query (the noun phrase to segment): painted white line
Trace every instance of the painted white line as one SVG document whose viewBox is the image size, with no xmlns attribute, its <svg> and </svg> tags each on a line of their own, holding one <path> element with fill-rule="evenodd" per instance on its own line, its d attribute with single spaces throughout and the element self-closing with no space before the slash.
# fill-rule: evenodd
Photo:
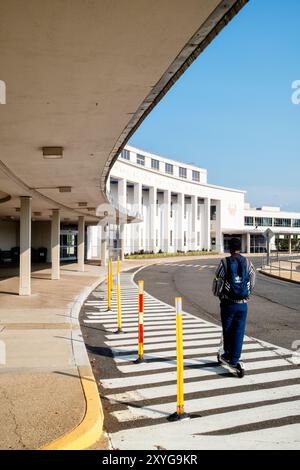
<svg viewBox="0 0 300 470">
<path fill-rule="evenodd" d="M 163 334 L 175 332 L 175 329 L 170 328 L 170 325 L 152 326 L 153 325 L 146 327 L 145 326 L 144 335 L 150 334 L 148 335 L 157 334 Z M 202 331 L 206 330 L 213 331 L 213 327 L 215 331 L 221 331 L 221 329 L 220 328 L 211 326 L 211 327 L 194 324 L 192 329 L 191 324 L 187 324 L 183 326 L 183 331 L 186 332 L 194 332 L 196 333 L 199 329 Z M 131 327 L 128 327 L 124 328 L 125 333 L 135 332 L 137 328 Z M 95 322 L 100 322 L 97 320 L 95 320 Z M 90 320 L 88 321 L 92 321 L 94 320 Z"/>
<path fill-rule="evenodd" d="M 121 388 L 153 384 L 171 381 L 175 381 L 177 376 L 176 374 L 176 370 L 169 372 L 158 372 L 154 374 L 143 375 L 106 379 L 100 381 L 104 388 Z M 184 378 L 189 379 L 198 377 L 200 378 L 227 373 L 229 370 L 221 366 L 214 366 L 210 367 L 207 367 L 191 369 L 186 369 L 184 372 Z M 288 365 L 284 359 L 277 359 L 271 360 L 267 359 L 267 360 L 248 363 L 246 367 L 247 371 L 253 371 L 262 369 L 283 367 Z M 300 388 L 298 384 L 297 386 L 300 394 Z M 243 383 L 241 380 L 241 386 Z"/>
<path fill-rule="evenodd" d="M 212 353 L 217 351 L 217 346 L 212 347 L 194 348 L 190 349 L 186 348 L 184 352 L 184 357 L 188 357 L 190 355 L 194 355 L 199 354 L 199 355 Z M 161 351 L 156 353 L 154 352 L 148 354 L 146 350 L 144 356 L 145 360 L 165 358 L 170 358 L 176 356 L 176 349 L 169 351 Z M 117 363 L 124 362 L 134 361 L 136 357 L 134 354 L 130 354 L 122 356 L 116 356 L 114 359 Z M 261 357 L 263 357 L 264 350 L 258 343 L 248 344 L 246 343 L 243 348 L 243 350 L 254 349 L 252 350 L 261 349 Z M 122 348 L 118 349 L 114 348 L 112 352 L 116 354 L 123 351 Z M 157 365 L 158 369 L 160 367 Z M 215 342 L 216 344 L 219 342 Z"/>
<path fill-rule="evenodd" d="M 144 331 L 145 339 L 148 335 L 148 337 L 156 337 L 173 335 L 173 337 L 175 337 L 175 333 L 173 329 L 169 330 L 165 330 L 165 328 L 161 328 L 160 330 L 154 330 L 154 332 L 148 331 Z M 221 329 L 216 327 L 215 328 L 211 327 L 202 327 L 198 326 L 197 328 L 187 328 L 183 331 L 186 333 L 193 333 L 210 332 L 214 332 L 221 331 Z M 124 334 L 124 338 L 128 339 L 137 337 L 136 336 L 137 331 L 132 331 L 134 332 L 126 332 L 126 334 Z M 109 340 L 116 339 L 116 335 L 106 334 L 105 337 Z"/>
<path fill-rule="evenodd" d="M 294 416 L 299 414 L 299 401 L 292 401 L 287 403 L 251 408 L 246 412 L 242 410 L 202 417 L 183 422 L 160 424 L 144 427 L 139 439 L 137 439 L 137 432 L 136 428 L 126 430 L 111 434 L 110 437 L 114 448 L 119 448 L 123 450 L 130 449 L 138 449 L 157 450 L 157 445 L 168 450 L 175 449 L 201 449 L 206 448 L 215 449 L 220 447 L 234 449 L 242 447 L 246 449 L 250 448 L 254 449 L 260 446 L 260 449 L 269 448 L 286 448 L 283 444 L 285 428 L 287 428 L 289 438 L 292 442 L 292 447 L 287 441 L 286 443 L 289 448 L 299 448 L 300 444 L 299 435 L 295 432 L 299 432 L 300 426 L 287 426 L 282 429 L 266 429 L 264 435 L 264 441 L 261 437 L 263 430 L 226 436 L 203 436 L 204 433 L 228 429 L 229 428 Z M 278 442 L 274 441 L 273 433 L 275 433 Z"/>
<path fill-rule="evenodd" d="M 174 334 L 162 337 L 154 338 L 147 338 L 147 336 L 144 340 L 144 344 L 146 345 L 148 344 L 152 346 L 157 345 L 164 343 L 171 346 L 177 344 L 173 341 L 174 337 Z M 219 332 L 215 332 L 211 333 L 207 333 L 191 335 L 186 336 L 184 343 L 185 345 L 190 344 L 190 341 L 194 340 L 198 340 L 198 345 L 201 345 L 203 339 L 214 338 L 220 338 Z M 132 339 L 125 339 L 126 338 L 114 341 L 105 341 L 105 343 L 108 347 L 121 346 L 119 347 L 136 344 L 136 338 Z"/>
<path fill-rule="evenodd" d="M 154 344 L 148 344 L 144 342 L 145 346 L 145 350 L 148 354 L 152 354 L 153 351 L 162 351 L 166 349 L 172 349 L 172 353 L 170 350 L 169 353 L 171 355 L 176 355 L 176 342 L 162 344 L 164 343 Z M 184 340 L 185 347 L 212 345 L 216 345 L 215 349 L 219 349 L 218 348 L 220 341 L 220 335 L 217 337 L 199 340 L 190 340 L 192 341 Z M 135 350 L 135 347 L 132 345 L 121 345 L 116 349 L 122 351 L 122 352 Z M 258 344 L 249 339 L 250 340 L 245 340 L 244 345 L 249 343 L 254 344 Z M 116 345 L 112 346 L 112 350 L 115 351 Z"/>
<path fill-rule="evenodd" d="M 225 409 L 232 406 L 247 405 L 273 400 L 292 398 L 300 400 L 299 385 L 292 385 L 279 388 L 264 389 L 248 392 L 236 393 L 196 399 L 186 400 L 185 403 L 185 410 L 190 413 L 208 411 L 221 408 Z M 160 418 L 164 416 L 168 416 L 174 412 L 175 406 L 174 402 L 157 405 L 151 405 L 141 408 L 129 407 L 125 410 L 113 412 L 112 415 L 117 418 L 119 422 L 125 422 L 145 418 L 149 418 L 153 419 Z M 281 403 L 277 405 L 280 407 Z M 244 411 L 247 413 L 248 409 Z"/>
<path fill-rule="evenodd" d="M 169 360 L 159 363 L 155 362 L 139 364 L 135 364 L 119 365 L 117 366 L 120 371 L 125 374 L 130 373 L 135 373 L 142 372 L 146 373 L 149 371 L 158 370 L 160 371 L 164 369 L 175 368 L 176 366 L 176 360 Z M 185 360 L 184 363 L 185 371 L 190 367 L 199 366 L 203 364 L 214 363 L 216 362 L 216 353 L 214 350 L 214 353 L 206 355 L 206 357 L 196 358 L 190 358 Z M 260 351 L 244 352 L 242 358 L 247 364 L 247 360 L 256 359 L 261 359 L 261 351 Z M 273 358 L 277 357 L 276 353 L 272 351 L 265 351 L 263 358 Z"/>
<path fill-rule="evenodd" d="M 175 315 L 173 318 L 160 320 L 162 319 L 152 319 L 154 318 L 148 319 L 145 315 L 144 318 L 144 326 L 145 330 L 151 331 L 149 327 L 155 326 L 159 327 L 160 326 L 164 326 L 169 325 L 169 328 L 174 327 L 175 329 L 176 325 L 176 320 Z M 182 322 L 187 326 L 198 326 L 200 323 L 196 320 L 188 318 L 187 318 Z M 124 329 L 125 331 L 129 331 L 131 326 L 135 327 L 137 323 L 137 321 L 132 321 L 130 320 L 126 322 L 124 320 Z M 106 321 L 103 326 L 108 328 L 112 325 Z"/>
<path fill-rule="evenodd" d="M 106 398 L 114 402 L 147 400 L 164 397 L 172 396 L 176 395 L 176 385 L 160 386 L 154 386 L 150 388 L 141 388 L 137 390 L 106 396 Z M 189 382 L 185 384 L 185 393 L 191 393 L 216 390 L 234 387 L 235 388 L 241 386 L 241 381 L 234 377 L 222 378 L 210 380 L 206 380 L 197 382 Z M 264 373 L 248 376 L 246 375 L 243 379 L 243 385 L 248 385 L 269 384 L 273 382 L 300 378 L 300 371 L 293 369 L 291 370 Z"/>
</svg>

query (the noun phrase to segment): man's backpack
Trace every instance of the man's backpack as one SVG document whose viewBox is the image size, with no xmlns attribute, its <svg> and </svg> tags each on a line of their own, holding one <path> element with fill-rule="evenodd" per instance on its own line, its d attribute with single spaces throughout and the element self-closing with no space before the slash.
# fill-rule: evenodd
<svg viewBox="0 0 300 470">
<path fill-rule="evenodd" d="M 222 292 L 222 295 L 225 295 L 228 299 L 235 300 L 247 300 L 250 295 L 250 284 L 249 265 L 249 261 L 241 255 L 237 257 L 233 256 L 228 257 L 223 261 L 226 274 L 225 276 L 225 280 Z"/>
</svg>

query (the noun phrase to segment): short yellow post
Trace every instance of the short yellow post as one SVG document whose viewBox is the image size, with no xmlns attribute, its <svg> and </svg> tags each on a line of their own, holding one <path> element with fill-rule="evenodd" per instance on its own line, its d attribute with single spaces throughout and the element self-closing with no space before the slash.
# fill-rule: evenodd
<svg viewBox="0 0 300 470">
<path fill-rule="evenodd" d="M 176 412 L 168 417 L 168 421 L 176 421 L 190 418 L 189 415 L 184 412 L 184 367 L 183 344 L 183 337 L 182 314 L 182 298 L 177 296 L 175 300 L 176 314 L 176 346 L 177 368 L 177 403 Z"/>
<path fill-rule="evenodd" d="M 107 300 L 108 302 L 107 311 L 111 311 L 111 270 L 110 261 L 108 261 L 107 268 Z"/>
<path fill-rule="evenodd" d="M 117 297 L 117 305 L 118 325 L 118 333 L 121 333 L 122 331 L 122 316 L 121 297 L 121 293 L 120 274 L 120 259 L 118 255 L 117 264 L 117 277 L 116 281 Z"/>
<path fill-rule="evenodd" d="M 111 258 L 110 260 L 110 288 L 112 292 L 113 289 L 113 266 Z"/>
</svg>

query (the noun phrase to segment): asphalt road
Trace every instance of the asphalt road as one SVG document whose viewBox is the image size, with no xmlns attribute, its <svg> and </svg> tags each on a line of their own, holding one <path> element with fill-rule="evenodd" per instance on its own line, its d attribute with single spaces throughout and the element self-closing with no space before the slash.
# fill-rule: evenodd
<svg viewBox="0 0 300 470">
<path fill-rule="evenodd" d="M 174 305 L 175 296 L 182 296 L 183 310 L 220 325 L 219 308 L 219 300 L 213 296 L 211 288 L 213 277 L 220 259 L 210 259 L 202 260 L 197 260 L 151 266 L 143 269 L 136 274 L 135 280 L 143 279 L 145 283 L 145 290 L 155 297 L 170 305 Z M 249 310 L 246 331 L 245 333 L 258 339 L 270 342 L 282 347 L 291 349 L 293 341 L 300 340 L 300 285 L 293 284 L 288 282 L 270 278 L 257 272 L 257 279 L 255 289 L 249 303 Z M 260 267 L 260 258 L 254 257 L 252 261 L 255 267 Z"/>
</svg>

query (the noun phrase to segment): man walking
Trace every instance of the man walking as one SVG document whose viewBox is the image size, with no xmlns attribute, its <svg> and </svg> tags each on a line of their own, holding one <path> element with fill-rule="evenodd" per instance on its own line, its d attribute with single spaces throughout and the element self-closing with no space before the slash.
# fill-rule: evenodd
<svg viewBox="0 0 300 470">
<path fill-rule="evenodd" d="M 236 238 L 232 238 L 229 245 L 231 256 L 222 259 L 217 269 L 213 285 L 213 293 L 220 298 L 221 317 L 223 332 L 223 353 L 219 352 L 218 361 L 226 364 L 236 370 L 239 377 L 244 377 L 244 367 L 240 359 L 243 343 L 247 314 L 247 304 L 251 293 L 255 284 L 255 269 L 251 261 L 241 255 L 241 244 L 240 240 Z"/>
</svg>

